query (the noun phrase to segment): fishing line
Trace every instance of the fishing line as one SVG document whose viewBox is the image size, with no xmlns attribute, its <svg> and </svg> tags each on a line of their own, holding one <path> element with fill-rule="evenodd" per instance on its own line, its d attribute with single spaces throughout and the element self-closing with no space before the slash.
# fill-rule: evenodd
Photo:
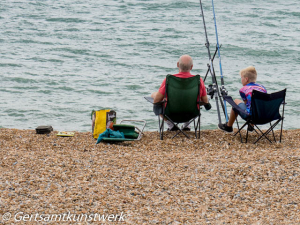
<svg viewBox="0 0 300 225">
<path fill-rule="evenodd" d="M 212 6 L 214 18 L 215 30 L 217 44 L 217 48 L 219 60 L 220 71 L 221 79 L 221 87 L 220 89 L 222 96 L 225 95 L 227 95 L 227 92 L 224 85 L 224 80 L 223 76 L 221 60 L 220 49 L 219 45 L 218 34 L 216 20 L 215 12 L 214 7 L 214 1 L 212 0 Z M 227 101 L 223 100 L 224 106 L 224 111 L 226 119 L 226 122 L 228 122 L 228 118 L 227 111 L 226 102 Z"/>
</svg>

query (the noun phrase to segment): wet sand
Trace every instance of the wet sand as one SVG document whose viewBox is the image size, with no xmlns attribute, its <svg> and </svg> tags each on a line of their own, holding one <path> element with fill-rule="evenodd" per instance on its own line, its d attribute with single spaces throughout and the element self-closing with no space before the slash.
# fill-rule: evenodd
<svg viewBox="0 0 300 225">
<path fill-rule="evenodd" d="M 9 212 L 13 215 L 19 212 L 30 214 L 61 214 L 69 212 L 75 214 L 123 214 L 125 219 L 121 224 L 300 224 L 299 206 L 300 202 L 299 192 L 300 182 L 300 148 L 299 142 L 300 130 L 284 130 L 282 143 L 269 144 L 265 139 L 257 144 L 242 144 L 238 138 L 217 130 L 209 130 L 201 131 L 201 139 L 188 139 L 181 135 L 171 140 L 171 133 L 167 133 L 163 141 L 159 140 L 158 132 L 146 132 L 141 141 L 115 144 L 102 143 L 95 145 L 96 141 L 89 132 L 84 133 L 76 132 L 74 137 L 57 137 L 55 131 L 48 135 L 37 135 L 34 130 L 22 130 L 1 128 L 0 133 L 1 169 L 0 188 L 0 222 L 4 222 L 2 215 Z M 250 134 L 250 141 L 254 140 L 256 134 Z M 12 224 L 12 218 L 4 224 Z M 58 224 L 70 224 L 70 222 L 61 222 Z M 107 221 L 102 224 L 111 224 Z M 76 224 L 87 224 L 84 222 Z"/>
</svg>

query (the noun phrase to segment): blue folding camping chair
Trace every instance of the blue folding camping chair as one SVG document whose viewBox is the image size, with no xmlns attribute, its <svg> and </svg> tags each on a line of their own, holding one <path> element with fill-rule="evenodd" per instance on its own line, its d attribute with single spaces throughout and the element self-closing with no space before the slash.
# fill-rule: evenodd
<svg viewBox="0 0 300 225">
<path fill-rule="evenodd" d="M 260 92 L 254 89 L 252 93 L 251 106 L 251 114 L 246 113 L 233 101 L 232 97 L 228 96 L 223 96 L 224 100 L 226 100 L 233 108 L 235 110 L 247 115 L 246 122 L 240 129 L 239 126 L 237 119 L 236 119 L 238 130 L 234 135 L 234 136 L 238 133 L 240 134 L 241 142 L 243 143 L 242 135 L 241 134 L 241 130 L 247 125 L 246 144 L 248 137 L 249 126 L 254 125 L 254 131 L 259 135 L 260 135 L 254 143 L 254 144 L 258 142 L 264 136 L 271 144 L 272 142 L 267 135 L 272 132 L 275 143 L 276 141 L 275 135 L 273 129 L 281 122 L 280 141 L 281 143 L 282 136 L 282 132 L 284 116 L 284 110 L 286 93 L 286 89 L 283 90 L 275 93 L 268 94 Z M 270 127 L 264 132 L 260 129 L 259 129 L 258 125 L 263 125 L 265 124 L 270 124 Z M 283 104 L 282 111 L 282 115 L 280 115 L 280 108 Z M 272 124 L 273 120 L 275 122 Z M 257 130 L 260 132 L 258 134 Z"/>
</svg>

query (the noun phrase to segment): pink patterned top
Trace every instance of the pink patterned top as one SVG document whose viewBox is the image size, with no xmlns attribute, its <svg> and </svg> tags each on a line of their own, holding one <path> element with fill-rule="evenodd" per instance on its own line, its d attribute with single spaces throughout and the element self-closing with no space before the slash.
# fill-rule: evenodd
<svg viewBox="0 0 300 225">
<path fill-rule="evenodd" d="M 248 101 L 246 102 L 247 112 L 250 114 L 251 103 L 252 91 L 255 90 L 265 93 L 267 93 L 267 92 L 266 88 L 262 85 L 252 82 L 244 86 L 239 90 L 241 98 L 245 101 Z"/>
</svg>

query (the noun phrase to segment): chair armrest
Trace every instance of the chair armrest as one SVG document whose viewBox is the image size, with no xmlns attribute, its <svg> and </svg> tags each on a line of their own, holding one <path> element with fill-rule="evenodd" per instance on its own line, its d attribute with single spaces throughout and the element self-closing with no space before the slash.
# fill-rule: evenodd
<svg viewBox="0 0 300 225">
<path fill-rule="evenodd" d="M 247 113 L 240 108 L 234 101 L 231 96 L 223 96 L 223 99 L 229 103 L 233 108 L 234 109 L 238 111 L 247 116 L 251 116 L 249 115 L 251 114 Z"/>
<path fill-rule="evenodd" d="M 146 100 L 154 105 L 163 105 L 166 101 L 167 100 L 163 100 L 159 102 L 155 103 L 154 104 L 154 99 L 151 97 L 144 97 Z"/>
<path fill-rule="evenodd" d="M 156 103 L 154 103 L 154 99 L 151 97 L 144 97 L 147 101 L 153 104 L 153 111 L 155 115 L 159 115 L 164 114 L 164 108 L 165 102 L 168 102 L 165 100 L 161 101 Z"/>
</svg>

